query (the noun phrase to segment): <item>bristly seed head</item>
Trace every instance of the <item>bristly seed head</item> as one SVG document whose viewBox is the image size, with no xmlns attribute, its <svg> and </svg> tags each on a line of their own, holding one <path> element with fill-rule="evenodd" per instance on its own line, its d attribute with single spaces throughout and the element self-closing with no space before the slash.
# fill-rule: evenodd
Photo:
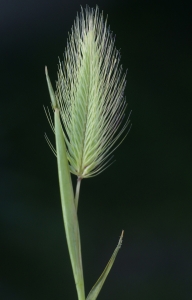
<svg viewBox="0 0 192 300">
<path fill-rule="evenodd" d="M 76 19 L 70 35 L 64 55 L 64 59 L 63 63 L 59 62 L 58 79 L 56 85 L 55 99 L 57 99 L 57 103 L 63 125 L 63 132 L 67 148 L 67 154 L 71 172 L 81 178 L 91 177 L 103 171 L 108 163 L 110 154 L 115 150 L 112 147 L 125 130 L 129 122 L 128 118 L 122 127 L 121 124 L 123 120 L 126 104 L 124 97 L 124 91 L 126 84 L 126 74 L 124 73 L 120 64 L 120 55 L 114 45 L 114 39 L 111 32 L 107 26 L 107 22 L 103 20 L 103 15 L 99 13 L 98 7 L 94 10 L 86 7 Z"/>
</svg>

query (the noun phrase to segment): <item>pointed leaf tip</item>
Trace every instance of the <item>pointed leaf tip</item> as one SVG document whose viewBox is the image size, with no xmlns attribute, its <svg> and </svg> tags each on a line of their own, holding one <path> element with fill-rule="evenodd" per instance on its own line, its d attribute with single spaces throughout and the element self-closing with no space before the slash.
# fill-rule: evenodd
<svg viewBox="0 0 192 300">
<path fill-rule="evenodd" d="M 58 107 L 56 98 L 51 82 L 49 77 L 48 72 L 47 66 L 45 66 L 45 73 L 48 87 L 51 100 L 52 104 L 52 105 L 54 109 Z"/>
<path fill-rule="evenodd" d="M 119 245 L 121 247 L 123 239 L 124 234 L 124 230 L 123 229 L 119 240 L 118 246 Z"/>
<path fill-rule="evenodd" d="M 88 295 L 86 299 L 87 300 L 96 300 L 106 279 L 111 269 L 116 257 L 118 252 L 121 247 L 124 233 L 124 230 L 122 230 L 118 244 L 109 261 L 103 272 L 91 290 Z"/>
</svg>

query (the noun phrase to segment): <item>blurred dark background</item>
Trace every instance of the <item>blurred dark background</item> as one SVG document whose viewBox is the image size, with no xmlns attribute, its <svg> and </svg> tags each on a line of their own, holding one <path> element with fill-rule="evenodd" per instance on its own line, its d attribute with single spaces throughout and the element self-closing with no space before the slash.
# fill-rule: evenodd
<svg viewBox="0 0 192 300">
<path fill-rule="evenodd" d="M 43 110 L 43 105 L 47 106 L 50 102 L 43 66 L 47 65 L 53 84 L 57 77 L 58 57 L 62 57 L 67 41 L 67 36 L 81 5 L 98 6 L 108 18 L 108 22 L 116 37 L 116 46 L 121 52 L 124 69 L 128 68 L 126 95 L 128 106 L 127 114 L 132 110 L 131 121 L 133 125 L 127 138 L 115 152 L 116 163 L 96 178 L 83 180 L 78 211 L 81 232 L 86 294 L 87 294 L 101 273 L 116 246 L 122 229 L 126 230 L 123 245 L 98 299 L 123 300 L 140 300 L 159 299 L 192 300 L 192 186 L 192 126 L 191 121 L 192 81 L 191 24 L 191 8 L 188 1 L 149 1 L 133 0 L 105 1 L 27 0 L 1 0 L 0 5 L 0 134 L 1 138 L 0 157 L 0 300 L 77 299 L 64 232 L 60 201 L 56 161 L 44 138 L 45 131 L 52 141 L 55 141 Z"/>
</svg>

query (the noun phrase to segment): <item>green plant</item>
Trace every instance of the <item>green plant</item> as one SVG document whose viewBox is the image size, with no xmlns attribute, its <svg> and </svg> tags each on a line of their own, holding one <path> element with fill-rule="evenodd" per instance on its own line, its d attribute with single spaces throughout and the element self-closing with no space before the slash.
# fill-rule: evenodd
<svg viewBox="0 0 192 300">
<path fill-rule="evenodd" d="M 78 296 L 78 300 L 84 300 L 85 296 L 80 237 L 77 212 L 80 189 L 82 179 L 94 176 L 100 173 L 109 165 L 110 155 L 118 145 L 114 148 L 112 148 L 127 127 L 129 119 L 121 126 L 123 120 L 126 104 L 124 97 L 124 91 L 126 83 L 125 79 L 126 75 L 123 71 L 120 65 L 120 56 L 114 45 L 114 39 L 111 32 L 107 27 L 107 23 L 99 12 L 98 8 L 94 9 L 86 7 L 77 18 L 72 29 L 67 45 L 64 56 L 64 63 L 59 62 L 58 79 L 56 85 L 56 90 L 54 93 L 48 74 L 47 68 L 45 68 L 46 77 L 54 115 L 54 121 L 52 121 L 49 110 L 45 111 L 52 129 L 55 134 L 56 144 L 56 150 L 52 145 L 47 137 L 46 138 L 49 145 L 57 158 L 60 192 L 65 231 Z M 116 256 L 121 246 L 123 235 L 123 230 L 118 243 L 118 244 L 106 267 L 98 280 L 86 298 L 88 300 L 95 300 L 97 297 L 114 262 Z M 77 183 L 75 195 L 74 196 L 70 173 L 77 175 Z"/>
</svg>

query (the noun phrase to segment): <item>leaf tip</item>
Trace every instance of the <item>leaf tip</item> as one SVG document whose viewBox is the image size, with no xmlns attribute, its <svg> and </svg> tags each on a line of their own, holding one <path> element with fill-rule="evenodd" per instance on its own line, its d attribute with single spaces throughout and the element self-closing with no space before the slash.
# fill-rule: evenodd
<svg viewBox="0 0 192 300">
<path fill-rule="evenodd" d="M 123 240 L 124 232 L 124 230 L 122 230 L 122 232 L 120 236 L 120 238 L 118 244 L 118 248 L 121 248 Z"/>
<path fill-rule="evenodd" d="M 55 95 L 54 92 L 51 82 L 49 77 L 48 72 L 47 66 L 45 66 L 45 72 L 47 83 L 50 96 L 53 108 L 56 109 L 57 107 L 57 100 Z"/>
</svg>

